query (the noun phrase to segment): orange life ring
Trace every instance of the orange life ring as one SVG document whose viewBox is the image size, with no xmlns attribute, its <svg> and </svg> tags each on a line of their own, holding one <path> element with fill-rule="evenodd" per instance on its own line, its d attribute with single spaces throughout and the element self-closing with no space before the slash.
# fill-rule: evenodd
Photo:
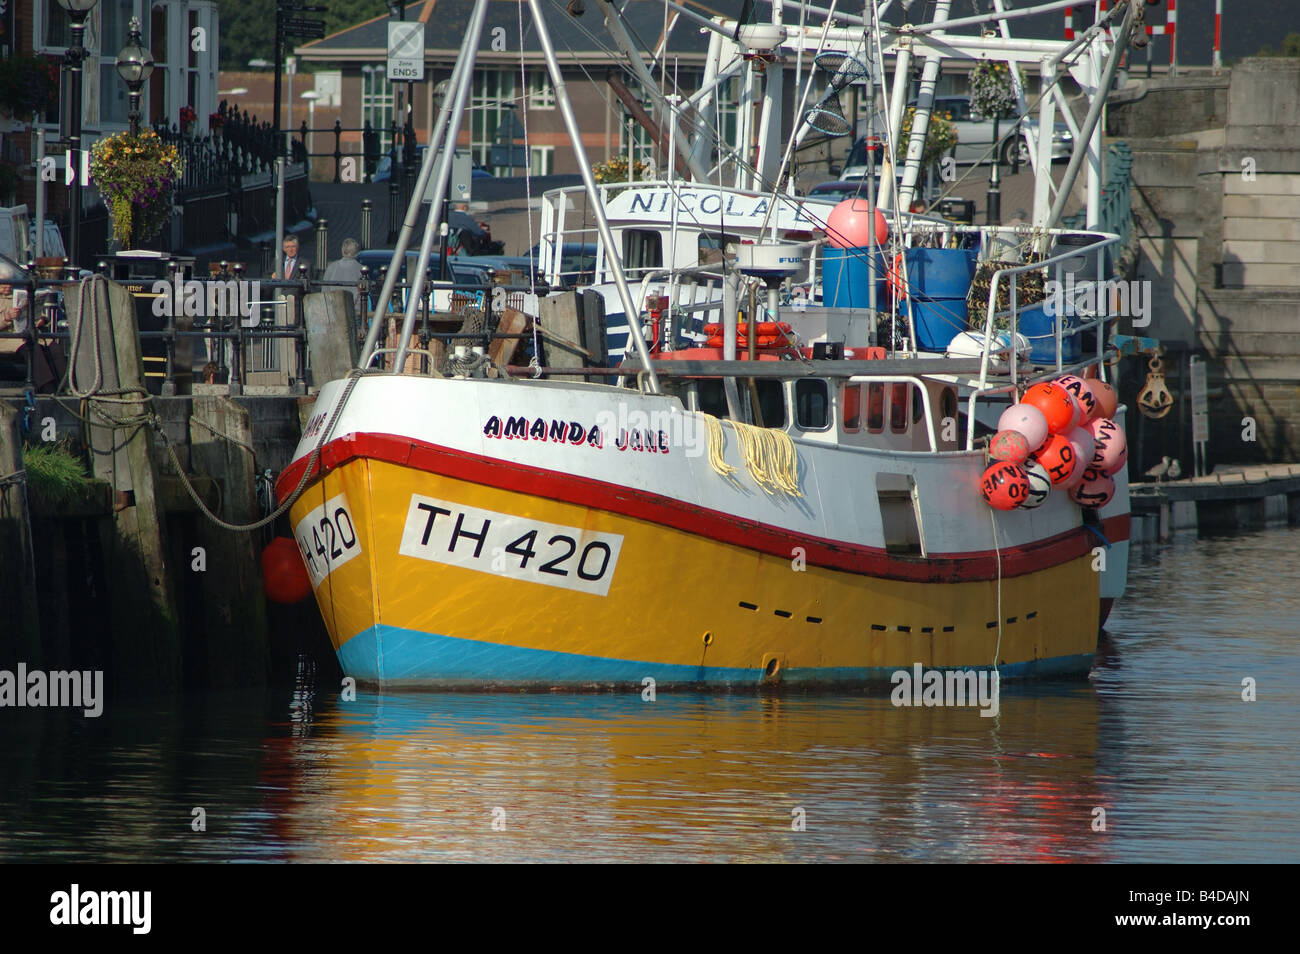
<svg viewBox="0 0 1300 954">
<path fill-rule="evenodd" d="M 887 268 L 887 286 L 892 297 L 896 300 L 904 300 L 907 296 L 905 283 L 903 277 L 903 254 L 899 253 L 894 257 L 893 264 Z"/>
</svg>

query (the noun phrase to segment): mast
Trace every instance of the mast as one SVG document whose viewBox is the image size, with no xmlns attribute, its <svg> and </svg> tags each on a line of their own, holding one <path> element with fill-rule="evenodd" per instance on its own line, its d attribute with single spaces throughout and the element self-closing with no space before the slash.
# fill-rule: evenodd
<svg viewBox="0 0 1300 954">
<path fill-rule="evenodd" d="M 582 142 L 581 133 L 567 91 L 567 87 L 558 63 L 539 0 L 528 0 L 538 38 L 551 78 L 557 104 L 575 150 L 575 155 L 602 241 L 614 275 L 620 299 L 624 307 L 628 330 L 642 364 L 650 392 L 657 394 L 662 392 L 640 326 L 640 308 L 634 304 L 597 186 Z M 486 6 L 487 0 L 478 0 L 479 6 Z"/>
</svg>

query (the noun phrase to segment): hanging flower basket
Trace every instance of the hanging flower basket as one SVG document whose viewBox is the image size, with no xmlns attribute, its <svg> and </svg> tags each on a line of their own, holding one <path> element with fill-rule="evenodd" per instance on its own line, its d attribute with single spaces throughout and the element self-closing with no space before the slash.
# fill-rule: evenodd
<svg viewBox="0 0 1300 954">
<path fill-rule="evenodd" d="M 930 115 L 925 143 L 922 155 L 922 165 L 929 166 L 958 145 L 958 133 L 951 119 L 951 113 L 946 111 L 932 110 Z M 900 163 L 905 161 L 916 110 L 914 106 L 907 108 L 898 139 L 897 159 Z"/>
<path fill-rule="evenodd" d="M 1011 110 L 1016 104 L 1015 86 L 1008 66 L 1005 62 L 981 60 L 972 72 L 970 80 L 971 86 L 971 105 L 973 110 L 981 116 L 991 119 L 1001 116 Z"/>
<path fill-rule="evenodd" d="M 126 131 L 99 141 L 91 149 L 90 174 L 104 198 L 111 217 L 114 237 L 122 248 L 127 249 L 158 234 L 171 216 L 174 190 L 183 172 L 183 161 L 174 146 L 164 144 L 153 130 L 145 130 L 135 135 Z"/>
</svg>

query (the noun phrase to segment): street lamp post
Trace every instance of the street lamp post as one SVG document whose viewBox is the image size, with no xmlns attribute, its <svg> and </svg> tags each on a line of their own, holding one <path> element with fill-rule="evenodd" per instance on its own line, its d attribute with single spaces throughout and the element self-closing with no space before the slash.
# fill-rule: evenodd
<svg viewBox="0 0 1300 954">
<path fill-rule="evenodd" d="M 308 156 L 308 164 L 310 164 L 310 158 L 314 151 L 314 108 L 317 100 L 321 99 L 321 94 L 313 90 L 307 90 L 300 94 L 300 97 L 308 102 L 309 113 L 308 120 L 308 137 L 305 146 Z"/>
<path fill-rule="evenodd" d="M 81 214 L 81 191 L 83 184 L 79 179 L 80 167 L 82 112 L 82 64 L 88 55 L 83 43 L 86 19 L 98 0 L 57 0 L 71 19 L 71 43 L 64 56 L 69 78 L 69 105 L 70 113 L 68 161 L 76 164 L 72 191 L 69 198 L 69 233 L 67 246 L 69 262 L 74 267 L 79 265 Z"/>
<path fill-rule="evenodd" d="M 132 136 L 139 135 L 141 123 L 140 100 L 142 86 L 150 77 L 154 69 L 154 61 L 149 51 L 143 47 L 141 40 L 141 24 L 138 18 L 132 17 L 129 24 L 129 37 L 127 45 L 119 52 L 115 65 L 119 75 L 127 85 L 129 92 L 129 111 L 130 131 Z"/>
</svg>

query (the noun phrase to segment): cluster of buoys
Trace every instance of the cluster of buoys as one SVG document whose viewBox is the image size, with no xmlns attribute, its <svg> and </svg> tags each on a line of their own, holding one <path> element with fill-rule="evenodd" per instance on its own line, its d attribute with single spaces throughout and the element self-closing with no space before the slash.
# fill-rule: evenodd
<svg viewBox="0 0 1300 954">
<path fill-rule="evenodd" d="M 997 433 L 989 441 L 989 455 L 994 461 L 983 473 L 981 488 L 985 500 L 997 510 L 1031 509 L 1042 504 L 1053 486 L 1066 490 L 1077 505 L 1096 508 L 1106 505 L 1116 493 L 1113 476 L 1125 466 L 1128 454 L 1125 433 L 1113 419 L 1119 403 L 1115 389 L 1102 380 L 1068 375 L 1031 386 L 1019 401 L 1000 416 Z"/>
<path fill-rule="evenodd" d="M 788 347 L 793 342 L 792 327 L 788 322 L 759 322 L 756 326 L 755 346 L 759 349 Z M 717 348 L 723 347 L 724 341 L 723 325 L 719 323 L 709 323 L 704 325 L 703 330 L 707 337 L 707 346 Z M 737 328 L 737 347 L 748 348 L 749 323 L 739 322 Z"/>
</svg>

